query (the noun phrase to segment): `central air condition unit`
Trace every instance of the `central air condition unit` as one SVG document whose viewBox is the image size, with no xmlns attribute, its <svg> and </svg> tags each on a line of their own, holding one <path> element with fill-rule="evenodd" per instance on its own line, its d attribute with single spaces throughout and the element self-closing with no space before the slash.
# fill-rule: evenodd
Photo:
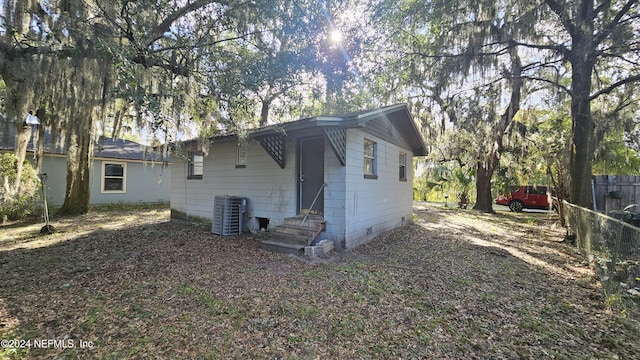
<svg viewBox="0 0 640 360">
<path fill-rule="evenodd" d="M 232 196 L 216 196 L 214 199 L 214 208 L 212 226 L 212 233 L 225 236 L 241 234 L 243 230 L 243 225 L 245 221 L 245 217 L 247 210 L 247 199 L 245 198 Z"/>
</svg>

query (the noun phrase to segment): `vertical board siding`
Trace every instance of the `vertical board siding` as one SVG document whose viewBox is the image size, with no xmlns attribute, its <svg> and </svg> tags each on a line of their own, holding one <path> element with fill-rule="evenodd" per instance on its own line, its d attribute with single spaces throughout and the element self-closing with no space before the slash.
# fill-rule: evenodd
<svg viewBox="0 0 640 360">
<path fill-rule="evenodd" d="M 640 176 L 620 175 L 600 175 L 594 177 L 594 185 L 597 210 L 606 214 L 611 210 L 621 210 L 626 206 L 632 204 L 640 204 Z M 615 199 L 610 192 L 622 192 L 622 199 Z"/>
</svg>

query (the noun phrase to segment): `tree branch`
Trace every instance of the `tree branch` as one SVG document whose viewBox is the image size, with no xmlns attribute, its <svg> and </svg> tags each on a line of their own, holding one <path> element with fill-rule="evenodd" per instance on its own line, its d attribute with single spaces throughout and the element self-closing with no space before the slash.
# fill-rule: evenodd
<svg viewBox="0 0 640 360">
<path fill-rule="evenodd" d="M 559 3 L 555 0 L 543 0 L 555 14 L 559 17 L 560 21 L 573 38 L 577 31 L 574 25 L 571 21 L 571 18 L 569 14 L 566 10 L 565 6 Z"/>
<path fill-rule="evenodd" d="M 520 46 L 533 49 L 544 50 L 551 50 L 556 52 L 562 55 L 562 56 L 566 56 L 566 55 L 570 50 L 563 45 L 562 44 L 554 45 L 543 45 L 526 43 L 515 41 L 513 41 L 514 46 Z"/>
<path fill-rule="evenodd" d="M 589 100 L 593 100 L 602 95 L 606 94 L 610 94 L 613 90 L 626 84 L 628 84 L 636 82 L 640 82 L 640 75 L 634 75 L 621 80 L 603 89 L 602 89 L 589 97 Z"/>
<path fill-rule="evenodd" d="M 255 35 L 267 31 L 256 31 L 231 37 L 207 42 L 197 42 L 194 44 L 187 44 L 171 46 L 163 47 L 153 50 L 153 53 L 160 53 L 165 51 L 182 50 L 191 49 L 195 49 L 217 45 L 225 42 L 243 39 L 249 36 Z"/>
<path fill-rule="evenodd" d="M 153 29 L 149 36 L 144 43 L 148 47 L 161 38 L 162 38 L 163 34 L 168 31 L 172 24 L 179 19 L 189 13 L 198 9 L 206 6 L 213 3 L 218 3 L 222 5 L 228 5 L 228 2 L 224 1 L 204 0 L 197 0 L 187 4 L 181 8 L 177 9 Z"/>
<path fill-rule="evenodd" d="M 525 79 L 547 83 L 565 92 L 570 95 L 572 94 L 571 90 L 568 88 L 563 86 L 552 80 L 547 79 L 538 77 L 530 76 L 522 76 L 523 79 Z"/>
<path fill-rule="evenodd" d="M 636 4 L 638 0 L 629 0 L 620 10 L 614 17 L 595 38 L 594 43 L 599 44 L 610 35 L 614 28 L 616 28 L 623 17 L 630 12 L 631 8 Z M 604 5 L 608 3 L 610 7 L 610 1 L 606 1 L 597 8 L 601 11 L 605 9 Z"/>
</svg>

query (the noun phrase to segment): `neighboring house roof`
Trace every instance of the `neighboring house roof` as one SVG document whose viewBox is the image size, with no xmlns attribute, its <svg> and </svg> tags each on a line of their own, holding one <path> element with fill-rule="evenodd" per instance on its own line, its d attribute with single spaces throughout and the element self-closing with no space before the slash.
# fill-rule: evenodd
<svg viewBox="0 0 640 360">
<path fill-rule="evenodd" d="M 161 153 L 156 151 L 152 148 L 132 141 L 121 139 L 114 139 L 106 137 L 100 137 L 94 145 L 94 149 L 93 156 L 97 158 L 108 158 L 124 160 L 152 161 L 163 162 L 163 157 Z M 44 152 L 48 154 L 57 154 L 62 155 L 66 153 L 59 135 L 54 141 L 50 132 L 45 132 L 44 137 Z M 8 136 L 5 136 L 0 129 L 0 150 L 15 150 L 15 128 L 11 125 Z M 34 151 L 36 144 L 36 127 L 33 127 L 31 136 L 28 145 L 28 151 Z M 170 162 L 170 154 L 167 155 L 164 161 Z"/>
<path fill-rule="evenodd" d="M 155 151 L 150 147 L 132 141 L 121 139 L 114 139 L 105 137 L 101 137 L 95 145 L 94 148 L 94 157 L 109 158 L 132 160 L 162 161 L 162 154 Z M 165 161 L 169 162 L 171 154 L 167 154 Z"/>
<path fill-rule="evenodd" d="M 368 128 L 383 138 L 388 138 L 388 134 L 392 130 L 385 127 L 385 123 L 390 124 L 397 133 L 401 136 L 411 149 L 415 156 L 427 156 L 427 149 L 422 137 L 410 113 L 406 104 L 397 104 L 376 109 L 367 110 L 332 116 L 319 116 L 301 119 L 295 121 L 271 125 L 250 131 L 248 136 L 255 137 L 261 137 L 276 133 L 281 134 L 317 127 L 362 128 Z M 211 141 L 229 140 L 238 138 L 235 134 L 225 134 L 212 137 Z M 198 140 L 194 139 L 182 143 L 187 146 L 195 144 Z"/>
</svg>

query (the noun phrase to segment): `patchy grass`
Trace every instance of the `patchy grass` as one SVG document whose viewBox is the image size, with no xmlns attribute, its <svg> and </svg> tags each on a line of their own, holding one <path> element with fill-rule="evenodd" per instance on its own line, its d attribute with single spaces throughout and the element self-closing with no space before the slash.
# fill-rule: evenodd
<svg viewBox="0 0 640 360">
<path fill-rule="evenodd" d="M 169 221 L 167 209 L 94 212 L 82 217 L 54 220 L 58 233 L 44 237 L 36 235 L 42 224 L 3 227 L 0 249 L 0 339 L 30 339 L 72 340 L 72 349 L 56 342 L 46 348 L 0 349 L 0 357 L 19 358 L 427 358 L 516 359 L 520 358 L 597 359 L 635 358 L 640 345 L 638 323 L 610 312 L 598 284 L 574 248 L 561 243 L 563 231 L 555 226 L 554 215 L 501 213 L 493 216 L 467 211 L 416 207 L 414 224 L 387 234 L 362 247 L 313 261 L 259 250 L 258 241 L 250 236 L 224 238 L 210 234 L 207 226 Z"/>
<path fill-rule="evenodd" d="M 112 203 L 97 205 L 92 205 L 90 208 L 91 211 L 98 212 L 116 212 L 129 211 L 148 210 L 152 210 L 169 209 L 169 202 L 160 202 L 138 203 L 132 204 L 130 203 L 118 202 L 116 203 Z"/>
</svg>

